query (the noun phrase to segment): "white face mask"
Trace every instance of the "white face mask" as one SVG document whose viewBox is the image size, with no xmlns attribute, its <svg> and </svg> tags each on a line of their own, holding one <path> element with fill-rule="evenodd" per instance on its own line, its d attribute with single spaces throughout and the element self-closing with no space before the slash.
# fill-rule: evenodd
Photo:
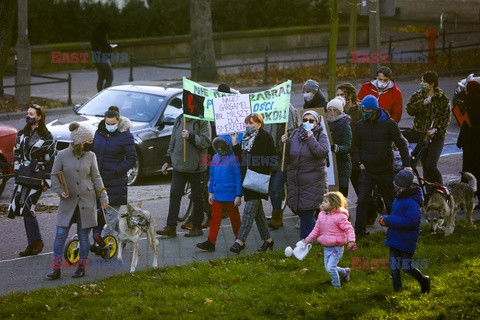
<svg viewBox="0 0 480 320">
<path fill-rule="evenodd" d="M 387 87 L 388 83 L 388 82 L 385 83 L 378 80 L 377 81 L 377 87 L 380 89 L 385 89 Z"/>
<path fill-rule="evenodd" d="M 113 131 L 117 130 L 118 126 L 118 124 L 112 125 L 108 125 L 106 124 L 105 126 L 107 131 L 111 132 L 115 132 Z"/>
<path fill-rule="evenodd" d="M 314 96 L 314 94 L 312 93 L 306 93 L 308 92 L 304 93 L 304 100 L 307 101 L 307 102 L 312 100 Z"/>
</svg>

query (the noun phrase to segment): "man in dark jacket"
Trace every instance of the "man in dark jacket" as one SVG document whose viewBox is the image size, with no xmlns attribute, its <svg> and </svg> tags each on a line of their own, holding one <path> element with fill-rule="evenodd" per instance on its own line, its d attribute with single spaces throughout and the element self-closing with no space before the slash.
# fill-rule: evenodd
<svg viewBox="0 0 480 320">
<path fill-rule="evenodd" d="M 305 82 L 302 88 L 304 96 L 304 104 L 303 109 L 317 108 L 325 108 L 327 104 L 327 101 L 322 91 L 320 90 L 319 83 L 314 80 L 310 79 Z"/>
<path fill-rule="evenodd" d="M 169 211 L 167 219 L 167 224 L 163 230 L 158 230 L 157 234 L 169 237 L 176 237 L 176 228 L 181 199 L 184 193 L 186 183 L 190 181 L 193 206 L 193 226 L 189 233 L 185 234 L 186 237 L 193 237 L 203 235 L 202 228 L 204 206 L 203 205 L 202 183 L 207 166 L 205 161 L 211 141 L 211 127 L 208 121 L 204 121 L 187 118 L 184 120 L 184 116 L 180 115 L 176 120 L 173 128 L 168 150 L 165 158 L 165 162 L 162 168 L 163 173 L 167 175 L 167 170 L 169 166 L 173 166 L 172 176 Z M 184 158 L 184 140 L 186 140 L 186 158 Z M 183 130 L 183 122 L 186 121 L 185 128 Z"/>
<path fill-rule="evenodd" d="M 110 26 L 107 23 L 103 22 L 97 25 L 92 35 L 91 41 L 91 45 L 92 55 L 95 59 L 94 64 L 97 71 L 98 76 L 97 85 L 97 91 L 99 92 L 106 88 L 111 87 L 113 80 L 113 72 L 110 60 L 107 54 L 111 54 L 113 51 L 112 46 L 108 42 L 108 34 L 110 30 Z"/>
<path fill-rule="evenodd" d="M 400 152 L 403 166 L 406 170 L 411 170 L 409 152 L 407 143 L 401 133 L 397 124 L 390 116 L 387 111 L 380 109 L 377 98 L 372 95 L 368 95 L 361 101 L 362 113 L 362 119 L 356 124 L 354 146 L 355 150 L 354 154 L 355 160 L 361 170 L 358 185 L 359 191 L 358 196 L 355 227 L 356 235 L 360 236 L 368 234 L 366 231 L 366 223 L 369 205 L 374 188 L 376 185 L 384 200 L 387 212 L 390 213 L 393 200 L 394 190 L 393 186 L 394 170 L 394 159 L 392 147 L 392 141 L 396 145 Z"/>
</svg>

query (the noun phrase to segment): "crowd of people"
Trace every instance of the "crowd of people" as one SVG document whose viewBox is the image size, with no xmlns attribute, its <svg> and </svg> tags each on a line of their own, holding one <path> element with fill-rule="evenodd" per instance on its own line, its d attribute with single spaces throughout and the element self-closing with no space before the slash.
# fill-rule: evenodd
<svg viewBox="0 0 480 320">
<path fill-rule="evenodd" d="M 317 81 L 310 79 L 303 84 L 304 104 L 300 112 L 291 106 L 288 124 L 266 124 L 261 114 L 253 113 L 245 117 L 246 132 L 217 136 L 208 122 L 179 116 L 175 122 L 162 171 L 166 174 L 169 167 L 173 168 L 167 221 L 165 227 L 156 233 L 164 238 L 175 237 L 180 204 L 186 183 L 190 183 L 193 206 L 192 226 L 186 237 L 203 236 L 202 224 L 204 219 L 203 178 L 208 173 L 208 201 L 212 206 L 207 240 L 196 244 L 199 249 L 213 252 L 225 210 L 230 218 L 234 237 L 230 251 L 238 254 L 244 249 L 254 221 L 263 242 L 258 251 L 272 250 L 275 243 L 270 230 L 283 227 L 283 214 L 282 200 L 285 183 L 287 187 L 287 206 L 300 218 L 299 238 L 308 243 L 316 240 L 324 246 L 325 267 L 332 279 L 332 286 L 340 287 L 340 276 L 349 281 L 351 269 L 337 267 L 345 244 L 350 249 L 356 245 L 356 240 L 367 235 L 368 218 L 375 210 L 372 195 L 375 189 L 383 199 L 386 208 L 378 223 L 388 228 L 386 244 L 390 249 L 390 259 L 412 259 L 418 239 L 422 194 L 414 184 L 409 146 L 398 125 L 403 112 L 402 95 L 393 78 L 392 70 L 380 66 L 374 79 L 364 84 L 358 93 L 351 83 L 342 83 L 337 88 L 335 97 L 327 101 Z M 108 226 L 115 226 L 121 206 L 127 204 L 127 172 L 137 161 L 130 120 L 121 116 L 118 107 L 110 106 L 94 135 L 87 127 L 77 123 L 70 124 L 72 144 L 54 156 L 54 142 L 45 125 L 45 112 L 41 106 L 33 105 L 28 109 L 25 128 L 19 132 L 15 147 L 15 166 L 24 165 L 40 166 L 47 173 L 44 188 L 34 189 L 16 184 L 8 213 L 8 217 L 23 216 L 28 243 L 21 256 L 35 255 L 42 251 L 43 243 L 35 213 L 35 205 L 42 193 L 51 187 L 60 197 L 54 251 L 56 261 L 61 258 L 70 226 L 76 222 L 81 261 L 86 261 L 89 250 L 96 252 L 104 247 L 102 235 L 111 234 L 111 228 L 104 229 L 98 211 L 104 211 Z M 431 70 L 422 75 L 420 87 L 406 103 L 406 112 L 414 118 L 412 125 L 419 137 L 413 156 L 421 156 L 424 178 L 430 182 L 443 183 L 437 164 L 444 144 L 451 111 L 449 99 L 438 86 L 438 75 Z M 480 84 L 472 80 L 454 100 L 471 121 L 462 125 L 457 145 L 464 150 L 463 169 L 473 173 L 480 182 L 478 155 L 474 146 L 479 127 Z M 338 192 L 329 192 L 328 176 L 329 156 L 333 153 L 336 159 Z M 408 264 L 402 264 L 402 268 L 417 279 L 424 294 L 430 290 L 430 279 Z M 354 227 L 350 222 L 347 203 L 350 181 L 358 198 Z M 266 217 L 261 201 L 270 198 L 273 208 L 270 222 Z M 392 269 L 394 289 L 401 290 L 400 270 Z M 400 172 L 394 168 L 394 148 L 399 151 L 402 163 Z M 54 262 L 49 278 L 58 280 L 61 271 Z M 85 277 L 85 267 L 80 263 L 73 277 Z M 211 146 L 214 157 L 207 166 L 204 160 Z M 90 245 L 89 230 L 93 229 L 94 245 Z M 243 214 L 238 211 L 243 199 L 245 203 Z M 257 181 L 264 181 L 269 187 L 262 188 Z M 225 92 L 226 84 L 221 84 L 218 89 Z M 258 163 L 255 158 L 270 159 Z"/>
</svg>

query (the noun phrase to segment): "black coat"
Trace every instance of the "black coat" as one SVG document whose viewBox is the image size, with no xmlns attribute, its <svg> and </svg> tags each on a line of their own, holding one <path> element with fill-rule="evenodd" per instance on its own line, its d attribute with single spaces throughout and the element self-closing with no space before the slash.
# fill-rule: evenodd
<svg viewBox="0 0 480 320">
<path fill-rule="evenodd" d="M 105 120 L 101 121 L 94 137 L 94 153 L 96 154 L 98 166 L 105 187 L 106 187 L 110 205 L 123 205 L 127 204 L 127 184 L 128 180 L 127 175 L 128 170 L 134 166 L 137 160 L 137 156 L 133 136 L 129 130 L 131 123 L 129 119 L 120 116 L 120 120 L 118 129 L 112 133 L 108 132 L 105 127 Z"/>
<path fill-rule="evenodd" d="M 355 150 L 354 156 L 357 163 L 363 163 L 368 172 L 374 174 L 383 174 L 394 173 L 394 158 L 392 146 L 393 141 L 401 153 L 402 162 L 404 167 L 410 167 L 410 159 L 407 141 L 401 133 L 397 123 L 390 117 L 387 111 L 379 108 L 379 113 L 373 121 L 360 120 L 356 125 L 355 140 L 354 144 Z"/>
<path fill-rule="evenodd" d="M 233 148 L 235 155 L 240 157 L 239 160 L 242 171 L 242 184 L 246 174 L 247 168 L 258 173 L 270 175 L 272 167 L 275 167 L 281 159 L 278 158 L 274 145 L 274 142 L 272 136 L 264 130 L 260 129 L 251 149 L 249 153 L 242 152 L 241 146 L 241 142 L 234 146 Z M 243 191 L 245 201 L 260 199 L 268 199 L 268 195 L 255 192 L 244 188 Z"/>
</svg>

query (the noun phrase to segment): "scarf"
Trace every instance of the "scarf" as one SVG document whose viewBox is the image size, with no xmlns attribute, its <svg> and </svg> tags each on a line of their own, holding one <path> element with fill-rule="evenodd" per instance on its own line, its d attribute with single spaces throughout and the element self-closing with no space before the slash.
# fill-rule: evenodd
<svg viewBox="0 0 480 320">
<path fill-rule="evenodd" d="M 245 153 L 250 153 L 250 152 L 252 148 L 259 131 L 260 130 L 255 130 L 254 132 L 250 134 L 247 132 L 243 135 L 242 144 L 242 151 Z"/>
<path fill-rule="evenodd" d="M 337 129 L 349 123 L 350 123 L 351 119 L 350 116 L 349 116 L 345 114 L 340 114 L 335 121 L 331 122 L 328 123 L 330 131 L 330 132 L 334 132 Z"/>
</svg>

